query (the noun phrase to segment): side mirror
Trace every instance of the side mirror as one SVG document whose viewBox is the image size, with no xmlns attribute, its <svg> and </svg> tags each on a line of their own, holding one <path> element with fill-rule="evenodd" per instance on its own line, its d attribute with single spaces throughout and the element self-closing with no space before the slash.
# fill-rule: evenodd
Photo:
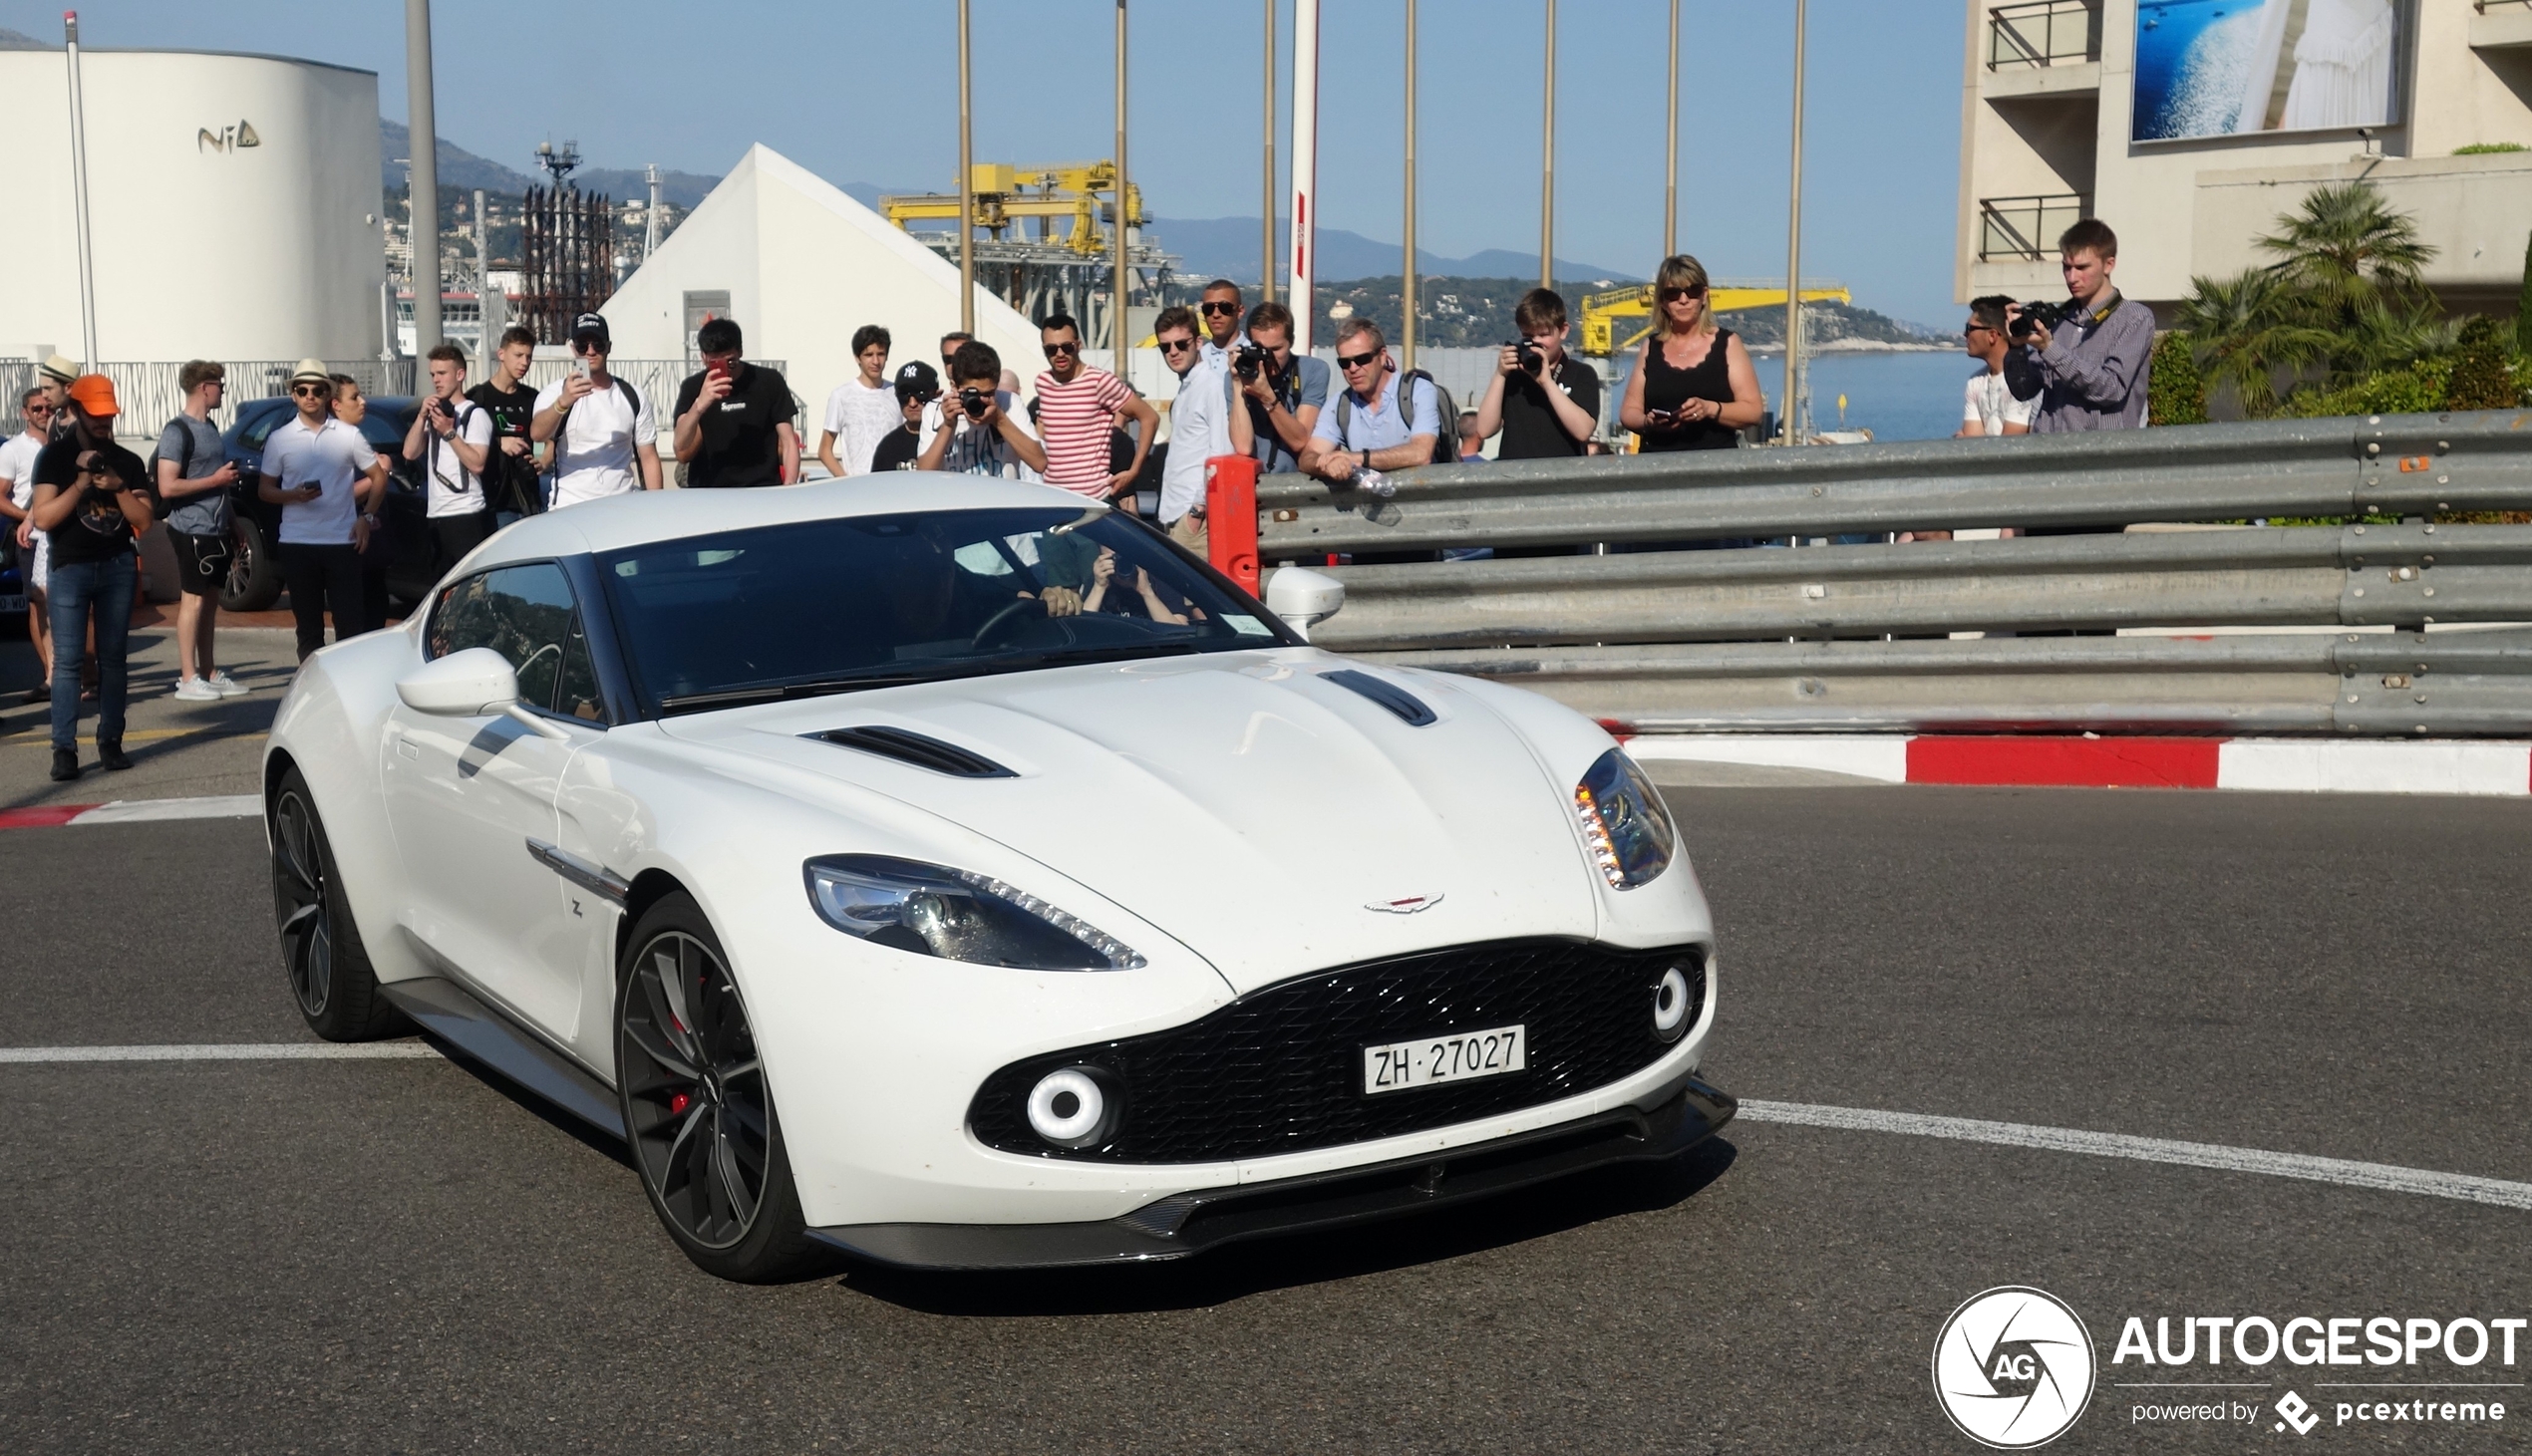
<svg viewBox="0 0 2532 1456">
<path fill-rule="evenodd" d="M 399 699 L 414 712 L 441 717 L 508 716 L 543 736 L 568 741 L 565 730 L 521 707 L 515 671 L 497 651 L 475 647 L 435 660 L 396 682 Z"/>
<path fill-rule="evenodd" d="M 1276 568 L 1266 583 L 1265 599 L 1267 608 L 1307 639 L 1310 627 L 1336 614 L 1345 602 L 1344 582 L 1327 574 L 1296 566 Z"/>
</svg>

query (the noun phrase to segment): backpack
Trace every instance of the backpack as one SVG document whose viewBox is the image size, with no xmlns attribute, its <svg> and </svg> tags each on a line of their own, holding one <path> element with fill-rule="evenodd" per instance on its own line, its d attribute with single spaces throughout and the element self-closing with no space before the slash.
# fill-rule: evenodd
<svg viewBox="0 0 2532 1456">
<path fill-rule="evenodd" d="M 158 490 L 158 473 L 161 455 L 156 446 L 146 463 L 148 478 L 147 487 L 151 500 L 155 520 L 165 521 L 174 507 Z M 194 478 L 190 474 L 192 432 L 180 426 L 180 422 L 190 418 L 180 416 L 169 422 L 169 426 L 178 426 L 184 442 L 179 468 L 179 480 Z"/>
<path fill-rule="evenodd" d="M 1401 414 L 1412 422 L 1410 393 L 1411 384 L 1420 380 L 1433 392 L 1437 419 L 1442 427 L 1435 433 L 1431 463 L 1452 463 L 1456 461 L 1456 425 L 1458 414 L 1450 394 L 1423 369 L 1405 371 L 1400 377 L 1397 397 Z M 1350 430 L 1352 390 L 1340 388 L 1336 404 L 1338 437 L 1341 445 Z"/>
<path fill-rule="evenodd" d="M 553 447 L 549 475 L 558 481 L 570 407 L 566 407 L 562 417 L 558 420 L 552 438 Z M 626 404 L 634 421 L 638 424 L 643 407 L 639 395 L 628 381 L 620 376 L 613 376 L 611 382 Z M 544 508 L 545 491 L 538 491 L 535 506 L 524 513 L 540 513 Z"/>
</svg>

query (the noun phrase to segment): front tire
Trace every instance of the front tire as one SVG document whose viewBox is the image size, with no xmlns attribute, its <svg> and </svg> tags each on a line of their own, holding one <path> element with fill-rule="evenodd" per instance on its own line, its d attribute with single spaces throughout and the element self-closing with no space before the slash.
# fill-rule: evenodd
<svg viewBox="0 0 2532 1456">
<path fill-rule="evenodd" d="M 263 530 L 255 519 L 241 511 L 233 518 L 230 568 L 221 588 L 220 607 L 223 612 L 249 612 L 266 610 L 278 599 L 283 587 L 278 565 L 272 560 Z"/>
<path fill-rule="evenodd" d="M 326 834 L 304 776 L 294 766 L 286 771 L 267 811 L 275 912 L 286 975 L 295 1001 L 307 1024 L 320 1036 L 332 1041 L 363 1041 L 404 1033 L 411 1027 L 382 992 L 344 895 Z"/>
<path fill-rule="evenodd" d="M 637 923 L 620 970 L 615 1039 L 619 1099 L 628 1141 L 647 1197 L 668 1234 L 697 1266 L 718 1277 L 742 1283 L 775 1283 L 796 1278 L 828 1262 L 825 1249 L 808 1238 L 771 1093 L 745 1008 L 716 935 L 695 901 L 681 891 L 658 902 Z"/>
</svg>

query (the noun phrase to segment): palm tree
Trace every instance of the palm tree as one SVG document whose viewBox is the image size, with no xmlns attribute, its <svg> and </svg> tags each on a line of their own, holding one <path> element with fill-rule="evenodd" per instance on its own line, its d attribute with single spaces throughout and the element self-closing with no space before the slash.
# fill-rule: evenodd
<svg viewBox="0 0 2532 1456">
<path fill-rule="evenodd" d="M 2296 212 L 2279 216 L 2280 232 L 2257 239 L 2258 247 L 2279 257 L 2274 270 L 2344 328 L 2357 326 L 2360 315 L 2381 308 L 2393 312 L 2428 300 L 2422 270 L 2438 250 L 2420 239 L 2413 219 L 2391 207 L 2371 183 L 2361 180 L 2315 189 Z"/>
<path fill-rule="evenodd" d="M 2297 290 L 2276 270 L 2252 268 L 2230 279 L 2192 278 L 2192 295 L 2181 304 L 2175 322 L 2188 333 L 2211 400 L 2228 388 L 2246 418 L 2266 418 L 2278 408 L 2277 379 L 2281 373 L 2291 376 L 2329 356 L 2339 337 L 2332 330 L 2315 324 Z"/>
</svg>

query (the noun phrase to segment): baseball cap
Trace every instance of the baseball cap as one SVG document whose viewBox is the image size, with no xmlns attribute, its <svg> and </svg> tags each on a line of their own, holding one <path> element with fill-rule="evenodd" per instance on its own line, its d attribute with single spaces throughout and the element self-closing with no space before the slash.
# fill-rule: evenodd
<svg viewBox="0 0 2532 1456">
<path fill-rule="evenodd" d="M 101 374 L 89 374 L 77 378 L 69 387 L 68 397 L 84 414 L 92 418 L 116 417 L 120 412 L 112 380 Z"/>
<path fill-rule="evenodd" d="M 607 320 L 600 313 L 591 312 L 580 314 L 574 319 L 570 333 L 571 341 L 577 342 L 585 337 L 593 337 L 601 346 L 611 344 L 611 337 Z"/>
<path fill-rule="evenodd" d="M 304 382 L 331 383 L 331 373 L 322 361 L 311 357 L 300 360 L 289 378 L 289 383 L 294 384 Z"/>
<path fill-rule="evenodd" d="M 930 364 L 917 360 L 906 364 L 897 371 L 894 378 L 895 390 L 901 399 L 932 396 L 939 392 L 937 373 Z"/>
</svg>

